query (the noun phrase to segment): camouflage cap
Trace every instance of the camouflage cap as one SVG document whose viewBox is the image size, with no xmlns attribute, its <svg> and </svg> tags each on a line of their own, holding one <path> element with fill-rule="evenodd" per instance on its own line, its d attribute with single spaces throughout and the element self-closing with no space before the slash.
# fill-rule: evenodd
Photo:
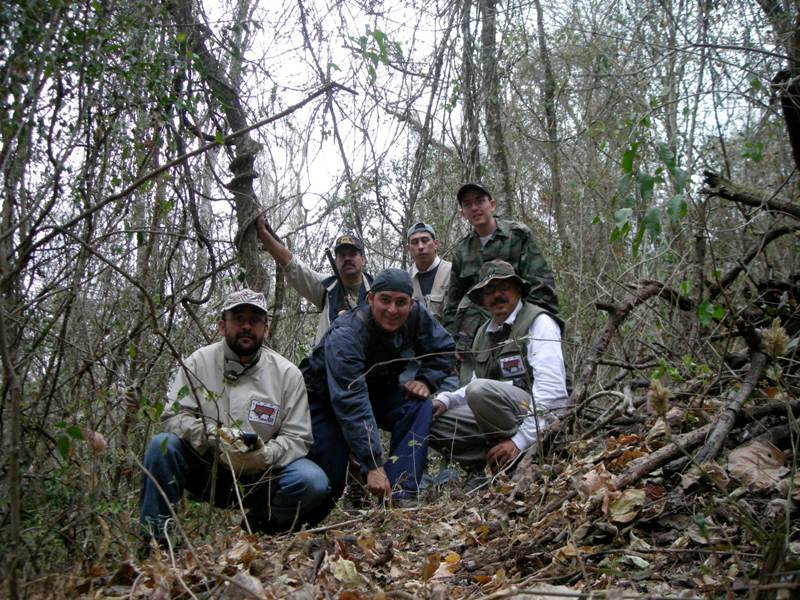
<svg viewBox="0 0 800 600">
<path fill-rule="evenodd" d="M 502 279 L 507 280 L 511 280 L 517 284 L 520 288 L 522 298 L 526 297 L 532 286 L 531 283 L 519 277 L 510 263 L 499 259 L 495 259 L 487 262 L 482 265 L 479 276 L 479 282 L 470 289 L 467 294 L 471 301 L 478 305 L 482 304 L 482 297 L 483 289 L 493 281 Z"/>
<path fill-rule="evenodd" d="M 264 294 L 248 289 L 243 289 L 229 294 L 225 299 L 221 312 L 223 313 L 238 306 L 245 305 L 250 305 L 267 313 L 267 302 Z"/>
<path fill-rule="evenodd" d="M 363 254 L 364 252 L 364 246 L 362 240 L 356 236 L 350 233 L 346 233 L 336 239 L 334 247 L 334 253 L 339 251 L 343 247 L 349 246 L 353 247 Z"/>
</svg>

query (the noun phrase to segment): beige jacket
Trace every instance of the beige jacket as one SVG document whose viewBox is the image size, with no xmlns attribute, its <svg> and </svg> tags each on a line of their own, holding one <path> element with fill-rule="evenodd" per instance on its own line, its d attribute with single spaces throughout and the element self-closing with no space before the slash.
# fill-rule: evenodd
<svg viewBox="0 0 800 600">
<path fill-rule="evenodd" d="M 438 264 L 438 268 L 434 279 L 430 294 L 426 296 L 422 294 L 418 278 L 419 271 L 413 263 L 408 270 L 412 280 L 414 299 L 424 305 L 428 310 L 440 323 L 447 298 L 452 263 L 441 259 L 438 257 L 431 266 L 432 269 Z"/>
<path fill-rule="evenodd" d="M 329 312 L 326 307 L 327 289 L 322 283 L 328 276 L 314 270 L 294 255 L 291 261 L 284 268 L 284 273 L 289 284 L 302 296 L 312 303 L 321 311 L 319 318 L 314 340 L 314 346 L 316 346 L 330 327 L 331 323 Z M 366 277 L 361 276 L 366 290 L 370 290 L 370 284 Z"/>
<path fill-rule="evenodd" d="M 269 465 L 282 467 L 306 455 L 313 441 L 310 417 L 305 385 L 299 369 L 289 361 L 271 349 L 262 348 L 258 364 L 246 372 L 236 382 L 228 381 L 223 377 L 224 357 L 224 340 L 199 349 L 184 360 L 185 368 L 180 366 L 168 389 L 168 406 L 164 416 L 166 429 L 192 445 L 199 453 L 204 453 L 209 446 L 203 423 L 209 432 L 215 431 L 217 425 L 238 428 L 247 432 L 255 432 L 265 444 Z"/>
</svg>

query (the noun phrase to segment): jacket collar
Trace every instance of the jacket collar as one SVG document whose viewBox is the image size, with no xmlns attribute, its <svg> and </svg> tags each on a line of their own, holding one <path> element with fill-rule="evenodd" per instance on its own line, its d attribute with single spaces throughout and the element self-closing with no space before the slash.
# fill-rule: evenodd
<svg viewBox="0 0 800 600">
<path fill-rule="evenodd" d="M 425 271 L 421 271 L 417 268 L 416 264 L 412 264 L 410 274 L 412 278 L 418 274 L 427 272 L 433 270 L 438 267 L 441 262 L 441 258 L 437 255 L 437 256 L 429 268 Z"/>
<path fill-rule="evenodd" d="M 498 237 L 503 238 L 510 238 L 510 223 L 506 220 L 495 217 L 496 229 L 490 235 L 490 240 Z M 480 237 L 473 228 L 470 232 L 470 236 L 478 240 Z"/>
</svg>

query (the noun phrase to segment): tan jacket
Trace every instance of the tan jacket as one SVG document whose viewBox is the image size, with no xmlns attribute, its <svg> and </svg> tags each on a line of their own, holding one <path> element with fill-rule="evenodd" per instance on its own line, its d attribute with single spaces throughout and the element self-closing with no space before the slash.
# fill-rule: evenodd
<svg viewBox="0 0 800 600">
<path fill-rule="evenodd" d="M 224 359 L 224 340 L 199 349 L 184 360 L 185 368 L 180 366 L 168 389 L 168 406 L 164 416 L 166 429 L 192 445 L 199 453 L 204 453 L 209 446 L 203 426 L 203 420 L 208 431 L 215 431 L 217 424 L 257 433 L 266 446 L 270 466 L 282 467 L 306 455 L 313 441 L 310 417 L 305 385 L 299 369 L 289 361 L 271 349 L 262 348 L 259 362 L 234 382 L 226 380 L 223 375 Z"/>
<path fill-rule="evenodd" d="M 412 279 L 413 291 L 413 295 L 414 299 L 424 305 L 433 316 L 441 322 L 444 309 L 446 303 L 452 265 L 449 261 L 438 259 L 438 268 L 433 283 L 430 294 L 426 296 L 422 294 L 418 278 L 419 271 L 414 263 L 409 267 L 408 271 Z"/>
<path fill-rule="evenodd" d="M 314 340 L 314 346 L 316 346 L 330 327 L 331 321 L 329 312 L 326 308 L 327 289 L 322 282 L 328 277 L 314 270 L 294 255 L 292 259 L 283 269 L 288 283 L 302 296 L 312 303 L 321 311 L 319 318 Z M 370 287 L 368 279 L 362 276 L 365 289 L 369 291 Z"/>
</svg>

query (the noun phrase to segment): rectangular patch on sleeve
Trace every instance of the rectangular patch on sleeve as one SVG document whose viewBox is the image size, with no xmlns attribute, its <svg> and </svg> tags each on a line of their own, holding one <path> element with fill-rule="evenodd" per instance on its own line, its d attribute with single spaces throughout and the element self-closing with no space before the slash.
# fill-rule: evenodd
<svg viewBox="0 0 800 600">
<path fill-rule="evenodd" d="M 523 359 L 521 355 L 512 355 L 510 356 L 505 356 L 500 358 L 500 365 L 501 373 L 503 378 L 514 378 L 525 374 L 525 369 Z"/>
<path fill-rule="evenodd" d="M 262 423 L 268 425 L 274 425 L 276 422 L 279 410 L 278 406 L 272 403 L 261 400 L 252 399 L 250 403 L 248 419 L 253 423 Z"/>
</svg>

